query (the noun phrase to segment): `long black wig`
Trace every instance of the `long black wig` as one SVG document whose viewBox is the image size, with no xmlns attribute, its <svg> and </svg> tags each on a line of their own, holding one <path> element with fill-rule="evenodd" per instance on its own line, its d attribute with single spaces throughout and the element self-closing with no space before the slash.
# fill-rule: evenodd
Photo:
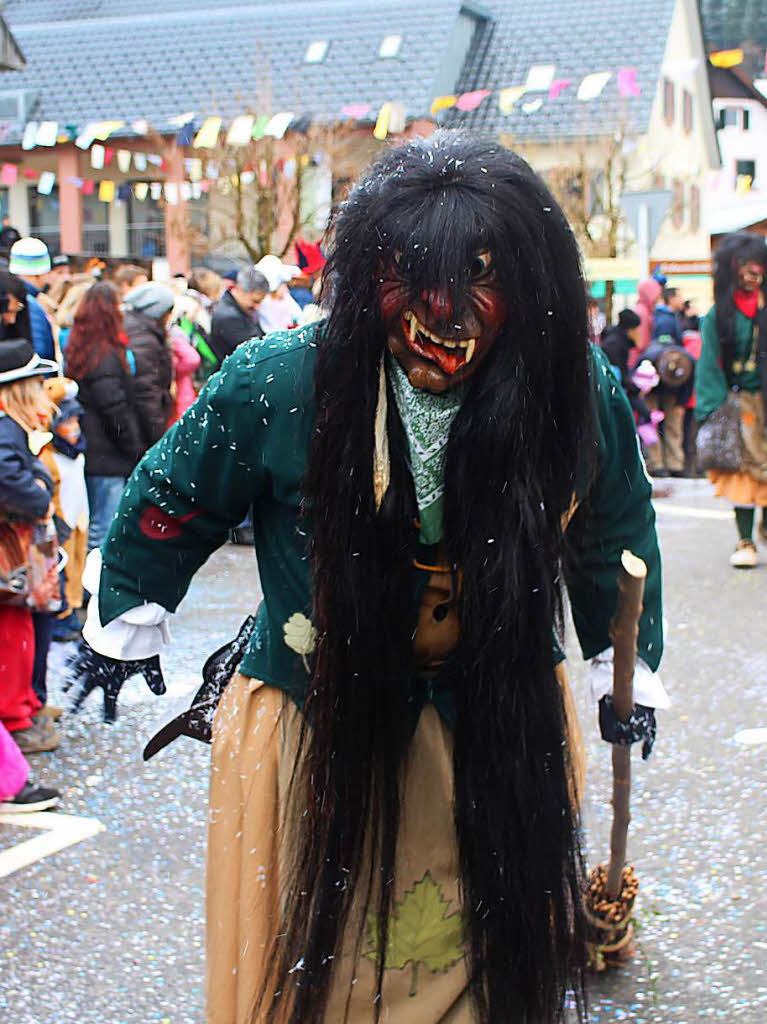
<svg viewBox="0 0 767 1024">
<path fill-rule="evenodd" d="M 737 287 L 737 274 L 739 266 L 746 262 L 755 262 L 763 267 L 767 279 L 767 247 L 763 237 L 745 232 L 734 232 L 724 237 L 719 243 L 714 253 L 714 300 L 716 312 L 716 323 L 723 369 L 727 380 L 731 380 L 734 355 L 734 332 L 736 308 L 734 294 Z"/>
<path fill-rule="evenodd" d="M 562 1021 L 566 990 L 572 986 L 582 1007 L 582 874 L 577 815 L 569 799 L 563 704 L 554 673 L 552 629 L 559 610 L 563 522 L 581 472 L 594 453 L 587 348 L 586 294 L 574 236 L 550 192 L 523 160 L 498 145 L 458 133 L 440 133 L 387 151 L 334 216 L 327 273 L 329 316 L 319 349 L 315 385 L 318 411 L 305 492 L 313 539 L 314 620 L 319 636 L 294 784 L 294 857 L 269 986 L 270 1017 L 295 1024 L 321 1024 L 327 1006 L 335 958 L 341 950 L 353 897 L 374 903 L 378 917 L 378 994 L 371 1005 L 371 1020 L 378 1020 L 398 831 L 401 774 L 412 735 L 414 494 L 403 430 L 393 400 L 388 405 L 392 480 L 380 512 L 375 509 L 372 475 L 379 366 L 387 344 L 376 295 L 382 273 L 394 257 L 416 296 L 426 288 L 449 289 L 457 316 L 469 296 L 469 268 L 478 251 L 489 250 L 509 309 L 502 334 L 474 375 L 450 433 L 445 472 L 445 548 L 462 581 L 460 604 L 461 640 L 449 667 L 458 711 L 454 734 L 455 817 L 470 984 L 478 1021 L 484 1024 Z"/>
</svg>

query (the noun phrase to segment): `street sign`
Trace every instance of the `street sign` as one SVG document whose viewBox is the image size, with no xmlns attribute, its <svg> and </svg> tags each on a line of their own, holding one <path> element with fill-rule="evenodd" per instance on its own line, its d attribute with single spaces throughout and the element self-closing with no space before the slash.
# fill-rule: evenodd
<svg viewBox="0 0 767 1024">
<path fill-rule="evenodd" d="M 646 243 L 648 251 L 652 248 L 663 222 L 671 209 L 674 193 L 669 190 L 649 190 L 645 191 L 624 193 L 620 201 L 621 208 L 627 221 L 632 228 L 639 244 L 643 228 L 642 221 L 644 217 L 643 208 L 647 210 L 647 232 Z"/>
</svg>

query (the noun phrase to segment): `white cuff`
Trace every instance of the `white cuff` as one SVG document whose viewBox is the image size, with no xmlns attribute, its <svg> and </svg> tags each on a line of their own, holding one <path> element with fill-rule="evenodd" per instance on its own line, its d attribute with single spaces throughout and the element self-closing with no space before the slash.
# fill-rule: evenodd
<svg viewBox="0 0 767 1024">
<path fill-rule="evenodd" d="M 87 557 L 83 575 L 83 585 L 92 595 L 88 608 L 87 618 L 83 630 L 83 638 L 97 653 L 119 660 L 141 660 L 157 655 L 171 640 L 169 621 L 170 613 L 157 603 L 148 602 L 130 609 L 105 626 L 100 621 L 98 599 L 101 568 L 101 551 L 94 548 Z"/>
<path fill-rule="evenodd" d="M 653 672 L 641 658 L 637 658 L 633 682 L 633 692 L 634 702 L 645 706 L 664 710 L 671 707 L 671 701 L 658 674 Z M 589 676 L 592 697 L 597 703 L 605 694 L 612 694 L 613 686 L 613 649 L 611 646 L 591 660 Z"/>
</svg>

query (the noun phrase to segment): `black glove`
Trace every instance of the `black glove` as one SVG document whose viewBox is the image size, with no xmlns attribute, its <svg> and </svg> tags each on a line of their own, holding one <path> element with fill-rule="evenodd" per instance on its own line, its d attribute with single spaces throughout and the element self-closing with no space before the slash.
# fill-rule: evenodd
<svg viewBox="0 0 767 1024">
<path fill-rule="evenodd" d="M 68 678 L 64 685 L 65 693 L 75 687 L 71 710 L 76 713 L 81 707 L 86 697 L 95 689 L 101 687 L 104 693 L 104 722 L 113 723 L 117 717 L 117 701 L 121 688 L 128 679 L 140 674 L 154 694 L 163 695 L 166 691 L 158 654 L 150 658 L 122 661 L 97 653 L 83 639 L 67 663 Z"/>
<path fill-rule="evenodd" d="M 630 719 L 624 723 L 616 716 L 611 695 L 604 695 L 599 702 L 599 722 L 602 739 L 610 743 L 620 745 L 630 745 L 639 741 L 643 742 L 642 757 L 645 761 L 650 756 L 656 736 L 657 728 L 654 708 L 635 703 Z"/>
</svg>

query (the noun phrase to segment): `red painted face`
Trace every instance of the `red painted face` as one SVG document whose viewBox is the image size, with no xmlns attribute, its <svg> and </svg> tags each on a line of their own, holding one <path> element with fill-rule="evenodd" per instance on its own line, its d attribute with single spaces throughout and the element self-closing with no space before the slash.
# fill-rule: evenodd
<svg viewBox="0 0 767 1024">
<path fill-rule="evenodd" d="M 740 265 L 737 270 L 737 277 L 738 287 L 744 291 L 751 292 L 758 290 L 762 285 L 764 281 L 764 269 L 760 264 L 755 261 L 749 261 Z"/>
<path fill-rule="evenodd" d="M 484 252 L 475 257 L 464 309 L 459 312 L 454 311 L 450 293 L 445 290 L 426 290 L 416 297 L 394 263 L 388 268 L 379 287 L 379 303 L 387 334 L 389 351 L 405 369 L 412 387 L 441 393 L 470 378 L 496 341 L 506 317 L 506 304 L 494 274 L 490 252 Z"/>
</svg>

